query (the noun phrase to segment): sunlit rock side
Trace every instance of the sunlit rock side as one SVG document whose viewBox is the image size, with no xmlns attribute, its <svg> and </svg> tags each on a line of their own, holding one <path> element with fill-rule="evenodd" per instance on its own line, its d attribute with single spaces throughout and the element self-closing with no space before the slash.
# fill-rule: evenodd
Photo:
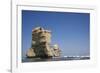
<svg viewBox="0 0 100 73">
<path fill-rule="evenodd" d="M 31 47 L 27 52 L 26 56 L 29 57 L 33 57 L 46 58 L 59 57 L 60 56 L 60 52 L 61 52 L 57 44 L 55 45 L 50 45 L 51 43 L 51 31 L 47 30 L 42 29 L 44 28 L 38 27 L 36 29 L 35 27 L 32 31 L 32 42 Z"/>
<path fill-rule="evenodd" d="M 26 54 L 26 56 L 32 58 L 30 57 L 35 57 L 36 55 L 34 51 L 35 50 L 31 48 L 29 49 L 28 50 Z"/>
</svg>

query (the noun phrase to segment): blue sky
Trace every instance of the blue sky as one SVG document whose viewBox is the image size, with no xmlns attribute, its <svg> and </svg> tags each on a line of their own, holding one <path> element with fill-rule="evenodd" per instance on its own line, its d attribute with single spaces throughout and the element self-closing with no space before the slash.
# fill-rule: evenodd
<svg viewBox="0 0 100 73">
<path fill-rule="evenodd" d="M 32 29 L 39 26 L 39 27 L 43 27 L 44 29 L 51 30 L 52 37 L 51 40 L 52 40 L 51 44 L 58 44 L 59 46 L 62 51 L 62 56 L 85 56 L 90 54 L 90 37 L 89 39 L 90 35 L 90 14 L 88 13 L 77 13 L 73 12 L 75 13 L 69 12 L 54 12 L 40 11 L 22 10 L 22 55 L 25 56 L 26 51 L 31 47 L 32 31 Z"/>
</svg>

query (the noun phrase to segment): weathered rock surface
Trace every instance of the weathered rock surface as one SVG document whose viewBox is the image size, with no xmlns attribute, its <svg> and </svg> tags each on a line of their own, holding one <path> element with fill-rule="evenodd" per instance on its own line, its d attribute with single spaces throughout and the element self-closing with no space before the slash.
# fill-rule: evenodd
<svg viewBox="0 0 100 73">
<path fill-rule="evenodd" d="M 59 45 L 54 45 L 52 48 L 50 44 L 51 44 L 51 31 L 47 30 L 42 29 L 44 28 L 38 27 L 32 30 L 32 43 L 31 47 L 28 51 L 26 55 L 28 56 L 26 57 L 38 57 L 43 58 L 56 57 L 54 56 L 59 57 L 60 55 L 60 50 L 58 46 Z"/>
<path fill-rule="evenodd" d="M 31 48 L 29 49 L 28 50 L 26 56 L 29 57 L 35 57 L 36 55 L 34 51 L 35 50 Z"/>
</svg>

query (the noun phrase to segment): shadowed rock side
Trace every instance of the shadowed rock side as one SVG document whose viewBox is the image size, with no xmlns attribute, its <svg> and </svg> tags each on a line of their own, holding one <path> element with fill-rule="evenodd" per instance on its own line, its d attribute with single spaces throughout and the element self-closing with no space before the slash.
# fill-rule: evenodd
<svg viewBox="0 0 100 73">
<path fill-rule="evenodd" d="M 60 52 L 61 52 L 57 44 L 55 45 L 50 45 L 51 43 L 51 31 L 47 30 L 42 29 L 44 28 L 38 27 L 36 29 L 35 27 L 32 31 L 32 40 L 31 49 L 30 47 L 26 54 L 27 57 L 30 58 L 34 58 L 32 57 L 39 58 L 46 58 L 59 57 L 60 56 Z"/>
</svg>

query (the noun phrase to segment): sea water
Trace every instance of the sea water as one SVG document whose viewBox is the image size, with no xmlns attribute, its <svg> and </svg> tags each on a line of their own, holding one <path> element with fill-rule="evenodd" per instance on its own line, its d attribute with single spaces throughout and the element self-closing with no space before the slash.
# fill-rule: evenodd
<svg viewBox="0 0 100 73">
<path fill-rule="evenodd" d="M 52 61 L 66 61 L 79 60 L 89 60 L 91 58 L 89 57 L 59 57 L 47 58 L 30 58 L 24 57 L 23 59 L 22 57 L 22 62 L 39 62 Z"/>
</svg>

